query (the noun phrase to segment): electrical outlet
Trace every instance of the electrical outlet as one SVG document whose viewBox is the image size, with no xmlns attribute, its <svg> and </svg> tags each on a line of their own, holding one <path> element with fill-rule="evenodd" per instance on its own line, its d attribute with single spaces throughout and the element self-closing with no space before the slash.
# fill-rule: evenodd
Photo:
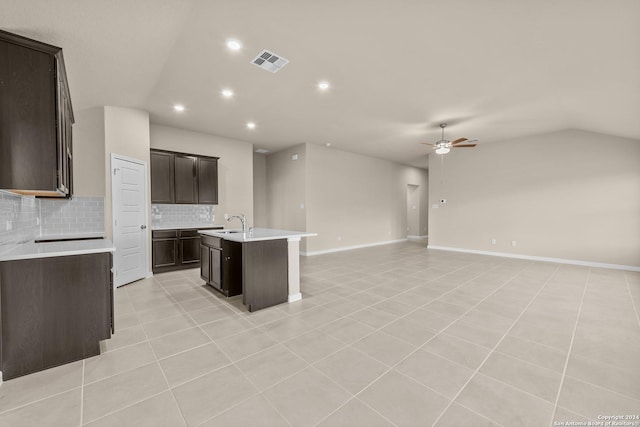
<svg viewBox="0 0 640 427">
<path fill-rule="evenodd" d="M 339 241 L 341 241 L 341 236 L 338 236 L 337 239 Z"/>
<path fill-rule="evenodd" d="M 517 245 L 517 242 L 514 240 L 511 241 L 511 246 L 514 247 L 518 246 Z"/>
<path fill-rule="evenodd" d="M 492 246 L 493 245 L 496 245 L 497 243 L 497 241 L 494 237 L 491 241 Z"/>
<path fill-rule="evenodd" d="M 8 220 L 6 222 L 6 230 L 8 231 L 12 230 L 12 221 Z"/>
</svg>

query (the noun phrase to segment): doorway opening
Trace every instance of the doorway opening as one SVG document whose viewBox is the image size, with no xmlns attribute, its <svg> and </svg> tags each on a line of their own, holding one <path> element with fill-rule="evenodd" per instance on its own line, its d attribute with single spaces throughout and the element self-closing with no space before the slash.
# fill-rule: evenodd
<svg viewBox="0 0 640 427">
<path fill-rule="evenodd" d="M 416 239 L 420 238 L 420 185 L 407 184 L 407 238 L 412 239 Z"/>
</svg>

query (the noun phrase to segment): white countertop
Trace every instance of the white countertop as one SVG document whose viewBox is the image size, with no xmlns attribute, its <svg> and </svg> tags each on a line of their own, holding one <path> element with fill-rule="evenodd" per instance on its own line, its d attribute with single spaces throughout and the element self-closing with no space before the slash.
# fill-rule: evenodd
<svg viewBox="0 0 640 427">
<path fill-rule="evenodd" d="M 156 225 L 151 227 L 151 230 L 170 230 L 177 229 L 175 230 L 182 229 L 199 229 L 197 230 L 216 227 L 224 228 L 224 225 L 220 224 L 204 224 L 192 226 L 193 225 L 182 226 L 184 225 L 177 225 Z"/>
<path fill-rule="evenodd" d="M 269 240 L 287 239 L 288 240 L 300 240 L 301 237 L 308 237 L 317 236 L 317 233 L 295 231 L 274 229 L 258 228 L 253 228 L 251 233 L 242 233 L 241 230 L 197 230 L 201 234 L 222 238 L 226 240 L 238 242 L 247 242 Z M 240 231 L 235 233 L 227 233 L 230 231 Z"/>
<path fill-rule="evenodd" d="M 95 239 L 93 240 L 72 240 L 60 242 L 37 243 L 31 242 L 22 244 L 11 250 L 0 255 L 0 261 L 11 261 L 16 260 L 66 256 L 108 252 L 115 252 L 115 247 L 110 239 Z"/>
</svg>

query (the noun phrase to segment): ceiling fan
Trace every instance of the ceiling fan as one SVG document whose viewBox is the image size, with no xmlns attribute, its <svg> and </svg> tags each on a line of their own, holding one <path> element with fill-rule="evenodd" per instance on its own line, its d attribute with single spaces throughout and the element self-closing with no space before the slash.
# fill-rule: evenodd
<svg viewBox="0 0 640 427">
<path fill-rule="evenodd" d="M 448 123 L 443 123 L 439 125 L 442 130 L 442 135 L 441 140 L 434 143 L 427 143 L 423 142 L 422 144 L 432 146 L 437 154 L 445 154 L 449 152 L 451 148 L 464 148 L 468 147 L 471 148 L 476 146 L 478 144 L 472 143 L 478 141 L 478 139 L 474 139 L 460 138 L 453 141 L 445 140 L 444 137 L 444 130 Z M 467 144 L 460 144 L 464 142 L 467 142 Z"/>
</svg>

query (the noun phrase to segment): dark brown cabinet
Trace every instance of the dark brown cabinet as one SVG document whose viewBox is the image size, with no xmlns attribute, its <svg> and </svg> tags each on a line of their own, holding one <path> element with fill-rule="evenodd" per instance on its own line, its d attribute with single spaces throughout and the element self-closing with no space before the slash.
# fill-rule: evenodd
<svg viewBox="0 0 640 427">
<path fill-rule="evenodd" d="M 177 230 L 154 230 L 152 233 L 152 271 L 157 272 L 163 269 L 171 269 L 169 268 L 179 266 Z"/>
<path fill-rule="evenodd" d="M 31 195 L 51 197 L 70 197 L 72 193 L 72 126 L 74 118 L 61 48 L 6 32 L 0 30 L 0 188 Z"/>
<path fill-rule="evenodd" d="M 160 150 L 151 150 L 151 193 L 152 203 L 165 204 L 218 204 L 218 158 Z"/>
<path fill-rule="evenodd" d="M 0 262 L 1 326 L 0 330 L 1 368 L 5 380 L 96 355 L 100 353 L 99 341 L 110 338 L 113 327 L 113 291 L 111 277 L 112 257 L 110 253 L 91 254 Z"/>
<path fill-rule="evenodd" d="M 193 268 L 197 268 L 200 264 L 201 260 L 200 247 L 201 239 L 196 229 L 172 229 L 170 230 L 152 230 L 152 270 L 154 273 Z M 222 229 L 222 227 L 209 227 L 204 229 Z"/>
<path fill-rule="evenodd" d="M 197 165 L 198 195 L 198 200 L 200 204 L 218 204 L 218 159 L 212 158 L 199 157 Z"/>
<path fill-rule="evenodd" d="M 195 229 L 193 230 L 180 230 L 180 236 L 178 242 L 179 247 L 180 259 L 182 265 L 197 264 L 200 262 L 200 237 Z"/>
<path fill-rule="evenodd" d="M 201 278 L 207 283 L 228 297 L 242 294 L 243 273 L 242 266 L 242 244 L 237 242 L 230 241 L 211 236 L 207 236 L 203 235 L 201 239 L 201 259 L 206 261 L 201 261 Z"/>
<path fill-rule="evenodd" d="M 174 161 L 172 153 L 155 151 L 151 151 L 150 157 L 151 161 L 151 197 L 152 203 L 165 204 L 169 204 L 174 203 L 175 198 L 174 181 Z"/>
</svg>

